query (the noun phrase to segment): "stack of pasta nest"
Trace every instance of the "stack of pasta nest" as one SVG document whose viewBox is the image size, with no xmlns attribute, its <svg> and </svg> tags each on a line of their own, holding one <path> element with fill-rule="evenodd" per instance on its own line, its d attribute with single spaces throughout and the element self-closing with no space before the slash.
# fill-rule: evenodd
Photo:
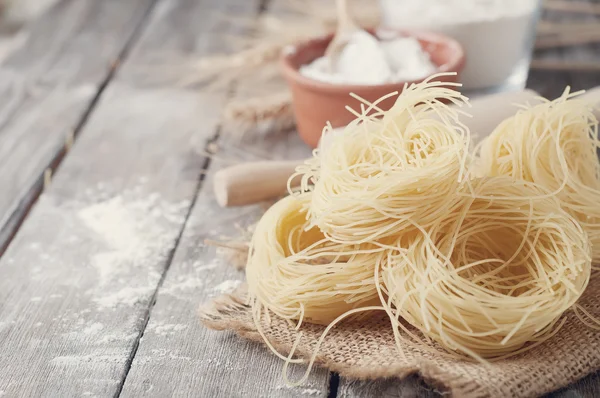
<svg viewBox="0 0 600 398">
<path fill-rule="evenodd" d="M 563 314 L 571 309 L 591 328 L 599 323 L 577 303 L 591 278 L 592 264 L 600 259 L 600 166 L 597 155 L 597 123 L 590 105 L 567 91 L 558 99 L 526 107 L 499 125 L 477 148 L 470 148 L 470 133 L 458 118 L 468 110 L 468 100 L 447 83 L 435 82 L 436 75 L 426 82 L 405 87 L 392 108 L 385 112 L 367 101 L 355 119 L 341 134 L 331 135 L 329 127 L 324 130 L 323 144 L 292 178 L 302 178 L 301 189 L 280 200 L 264 214 L 254 233 L 247 268 L 248 291 L 256 327 L 270 345 L 264 334 L 264 321 L 275 315 L 288 320 L 301 329 L 303 322 L 327 325 L 319 344 L 331 328 L 347 317 L 368 317 L 377 311 L 386 311 L 401 356 L 405 340 L 450 356 L 488 362 L 524 352 L 552 337 L 564 322 Z"/>
</svg>

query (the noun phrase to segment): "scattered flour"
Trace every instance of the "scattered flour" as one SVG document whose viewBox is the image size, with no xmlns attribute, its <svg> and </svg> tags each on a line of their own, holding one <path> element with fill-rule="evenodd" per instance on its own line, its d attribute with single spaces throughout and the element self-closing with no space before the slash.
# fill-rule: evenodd
<svg viewBox="0 0 600 398">
<path fill-rule="evenodd" d="M 127 271 L 132 267 L 147 265 L 151 260 L 159 255 L 160 249 L 168 248 L 173 242 L 177 232 L 172 227 L 172 223 L 180 224 L 184 221 L 183 206 L 179 204 L 173 206 L 160 200 L 159 194 L 150 194 L 145 199 L 128 200 L 123 196 L 117 196 L 110 199 L 81 209 L 78 213 L 79 218 L 83 221 L 86 226 L 100 236 L 109 248 L 93 256 L 92 264 L 97 269 L 101 284 L 106 284 L 110 282 L 112 277 Z"/>
<path fill-rule="evenodd" d="M 167 349 L 151 349 L 151 357 L 147 359 L 140 359 L 139 362 L 150 362 L 157 359 L 170 359 L 186 361 L 190 361 L 193 359 L 188 356 L 183 356 L 179 355 L 175 352 L 171 351 Z M 136 357 L 136 361 L 138 360 Z"/>
<path fill-rule="evenodd" d="M 104 327 L 104 325 L 100 323 L 93 323 L 85 328 L 83 331 L 83 333 L 87 335 L 89 334 L 93 334 L 97 333 L 103 329 Z"/>
<path fill-rule="evenodd" d="M 303 389 L 301 392 L 301 394 L 306 395 L 317 395 L 321 394 L 321 390 L 309 388 L 310 389 Z"/>
<path fill-rule="evenodd" d="M 219 293 L 230 293 L 234 291 L 241 283 L 241 281 L 237 280 L 226 280 L 215 287 L 214 290 Z"/>
<path fill-rule="evenodd" d="M 357 31 L 350 37 L 348 42 L 340 54 L 332 74 L 330 67 L 330 60 L 326 57 L 321 57 L 308 64 L 300 67 L 300 73 L 313 79 L 335 84 L 347 84 L 374 85 L 394 82 L 418 80 L 434 73 L 437 68 L 430 60 L 429 55 L 415 38 L 409 37 L 398 37 L 380 41 L 375 37 L 364 31 Z"/>
<path fill-rule="evenodd" d="M 137 337 L 139 333 L 131 333 L 133 334 L 119 335 L 106 335 L 97 341 L 97 343 L 101 344 L 112 343 L 120 341 L 128 341 L 133 339 Z"/>
<path fill-rule="evenodd" d="M 164 357 L 166 356 L 171 352 L 167 349 L 163 349 L 151 349 L 151 353 L 155 356 L 160 357 Z"/>
<path fill-rule="evenodd" d="M 216 258 L 212 262 L 207 264 L 201 261 L 194 261 L 193 265 L 192 266 L 196 272 L 211 270 L 217 268 L 219 265 L 219 260 L 220 259 Z"/>
<path fill-rule="evenodd" d="M 177 332 L 184 330 L 188 328 L 188 326 L 183 324 L 160 324 L 162 325 L 158 325 L 148 328 L 151 330 L 156 334 L 160 336 L 164 336 L 171 335 Z"/>
<path fill-rule="evenodd" d="M 90 292 L 99 308 L 108 309 L 124 306 L 132 306 L 148 298 L 154 291 L 161 276 L 153 267 L 161 259 L 166 257 L 174 244 L 190 205 L 189 200 L 173 203 L 163 199 L 158 193 L 147 194 L 138 186 L 117 196 L 106 195 L 107 188 L 100 182 L 96 189 L 85 193 L 94 203 L 79 209 L 77 215 L 83 226 L 100 238 L 97 249 L 90 262 L 98 274 L 97 288 Z"/>
<path fill-rule="evenodd" d="M 180 299 L 190 299 L 195 298 L 192 293 L 200 288 L 204 285 L 204 279 L 190 275 L 181 275 L 177 277 L 176 281 L 164 285 L 161 289 L 161 294 L 167 294 Z"/>
<path fill-rule="evenodd" d="M 56 357 L 49 362 L 56 365 L 73 366 L 78 366 L 82 363 L 87 362 L 106 363 L 121 364 L 125 361 L 125 357 L 122 355 L 102 355 L 91 354 L 87 355 L 78 355 L 60 356 Z"/>
<path fill-rule="evenodd" d="M 195 289 L 201 287 L 204 283 L 204 279 L 197 278 L 192 276 L 181 275 L 177 277 L 176 282 L 169 286 L 167 290 L 182 290 Z"/>
<path fill-rule="evenodd" d="M 275 388 L 277 390 L 289 389 L 294 390 L 300 390 L 298 391 L 301 395 L 316 396 L 322 394 L 322 390 L 318 389 L 313 386 L 307 386 L 308 388 L 299 389 L 302 387 L 298 386 L 294 386 L 280 385 Z"/>
<path fill-rule="evenodd" d="M 126 306 L 133 306 L 152 293 L 156 289 L 152 286 L 143 286 L 141 287 L 125 287 L 113 293 L 110 293 L 95 300 L 99 308 L 104 309 L 111 308 L 115 308 L 121 305 Z M 156 283 L 158 283 L 157 279 Z"/>
<path fill-rule="evenodd" d="M 200 260 L 187 261 L 182 264 L 183 268 L 187 270 L 186 274 L 177 276 L 175 279 L 168 279 L 160 290 L 161 294 L 166 294 L 178 299 L 188 301 L 197 300 L 198 298 L 196 293 L 200 292 L 202 287 L 209 284 L 212 274 L 207 272 L 218 267 L 221 263 L 219 258 L 214 258 L 211 262 L 207 263 L 204 259 Z"/>
</svg>

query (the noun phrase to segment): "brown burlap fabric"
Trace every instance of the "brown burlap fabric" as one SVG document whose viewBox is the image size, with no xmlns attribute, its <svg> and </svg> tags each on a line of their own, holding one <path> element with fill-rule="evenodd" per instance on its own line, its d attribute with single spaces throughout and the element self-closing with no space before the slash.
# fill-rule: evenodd
<svg viewBox="0 0 600 398">
<path fill-rule="evenodd" d="M 452 359 L 425 351 L 416 345 L 405 347 L 406 359 L 398 355 L 389 321 L 384 313 L 359 321 L 348 321 L 341 323 L 331 330 L 319 351 L 316 363 L 347 377 L 365 379 L 393 377 L 403 378 L 415 372 L 435 387 L 450 391 L 454 397 L 527 397 L 536 396 L 558 389 L 600 369 L 600 332 L 582 324 L 573 312 L 569 311 L 566 322 L 562 329 L 548 341 L 521 355 L 487 365 Z M 256 341 L 263 341 L 256 330 L 249 307 L 245 303 L 244 292 L 240 290 L 232 295 L 224 296 L 201 308 L 200 315 L 203 322 L 208 327 L 219 330 L 233 330 L 241 336 Z M 264 325 L 265 332 L 272 343 L 282 352 L 288 353 L 299 333 L 285 321 L 274 317 L 270 325 Z M 596 274 L 579 303 L 595 317 L 600 317 L 600 276 Z M 311 355 L 324 326 L 304 324 L 301 329 L 304 334 L 296 352 L 306 358 Z"/>
</svg>

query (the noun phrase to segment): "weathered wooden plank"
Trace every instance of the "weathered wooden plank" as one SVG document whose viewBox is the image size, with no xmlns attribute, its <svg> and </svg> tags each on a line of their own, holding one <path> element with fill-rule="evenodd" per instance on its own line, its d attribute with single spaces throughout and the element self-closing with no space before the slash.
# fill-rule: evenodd
<svg viewBox="0 0 600 398">
<path fill-rule="evenodd" d="M 55 4 L 59 0 L 0 0 L 0 15 L 2 19 L 13 24 L 14 25 L 19 26 L 35 19 L 42 15 Z"/>
<path fill-rule="evenodd" d="M 117 0 L 98 1 L 92 0 L 64 0 L 38 19 L 26 24 L 20 29 L 3 36 L 0 51 L 0 147 L 0 184 L 3 188 L 0 197 L 0 251 L 11 236 L 40 190 L 43 172 L 59 160 L 65 147 L 65 141 L 73 137 L 86 114 L 113 71 L 112 66 L 125 50 L 154 0 L 135 0 L 124 2 Z"/>
<path fill-rule="evenodd" d="M 265 348 L 227 333 L 209 330 L 202 326 L 195 315 L 200 304 L 236 286 L 244 279 L 244 275 L 216 253 L 215 248 L 205 246 L 204 239 L 219 239 L 224 236 L 235 238 L 249 225 L 256 221 L 264 209 L 261 205 L 223 210 L 217 206 L 212 191 L 213 168 L 205 181 L 169 271 L 160 290 L 147 327 L 128 376 L 123 392 L 125 397 L 146 396 L 160 397 L 167 396 L 271 397 L 312 396 L 327 397 L 328 373 L 323 370 L 314 370 L 308 382 L 301 387 L 287 388 L 281 374 L 283 362 L 274 356 Z M 254 148 L 289 158 L 301 158 L 307 156 L 308 150 L 295 135 L 282 135 L 254 145 L 245 142 L 243 148 L 250 151 Z M 299 367 L 290 375 L 295 379 L 300 378 L 305 368 Z M 239 153 L 235 154 L 219 152 L 219 156 L 239 157 Z"/>
<path fill-rule="evenodd" d="M 548 398 L 594 398 L 600 396 L 600 374 L 594 374 L 596 375 L 591 375 L 570 386 L 553 393 L 547 395 Z"/>
<path fill-rule="evenodd" d="M 567 61 L 576 62 L 580 61 L 584 62 L 600 64 L 600 43 L 589 43 L 591 44 L 566 47 L 564 50 L 564 59 Z M 586 72 L 571 72 L 571 81 L 573 90 L 589 89 L 600 85 L 600 73 L 596 72 L 587 73 Z M 585 13 L 577 14 L 563 13 L 562 21 L 567 22 L 577 22 L 582 24 L 589 23 L 596 23 L 600 30 L 600 15 L 592 13 Z M 600 4 L 599 0 L 589 0 L 587 5 L 591 8 L 595 7 L 594 3 Z"/>
<path fill-rule="evenodd" d="M 144 327 L 155 290 L 169 261 L 197 187 L 197 179 L 203 164 L 190 146 L 194 139 L 211 136 L 214 132 L 218 104 L 203 96 L 166 89 L 141 92 L 117 84 L 109 89 L 81 138 L 58 172 L 49 190 L 43 194 L 0 262 L 2 273 L 0 280 L 0 390 L 7 396 L 52 396 L 113 395 L 118 392 L 140 334 Z M 208 114 L 199 114 L 197 109 L 204 109 Z"/>
<path fill-rule="evenodd" d="M 337 396 L 341 398 L 372 397 L 393 398 L 391 397 L 413 398 L 413 397 L 426 398 L 443 397 L 441 393 L 428 387 L 424 382 L 414 375 L 401 383 L 392 379 L 382 380 L 373 382 L 354 380 L 340 384 Z M 594 398 L 600 396 L 600 376 L 596 375 L 592 375 L 583 379 L 576 384 L 547 395 L 548 398 Z"/>
<path fill-rule="evenodd" d="M 386 379 L 373 382 L 371 381 L 349 380 L 340 384 L 337 397 L 342 398 L 370 397 L 387 398 L 397 397 L 406 398 L 432 398 L 441 396 L 431 389 L 421 380 L 417 376 L 412 376 L 401 382 L 393 379 Z"/>
<path fill-rule="evenodd" d="M 257 220 L 264 208 L 260 206 L 225 210 L 218 207 L 212 192 L 212 180 L 215 170 L 223 165 L 218 159 L 251 159 L 255 156 L 302 158 L 311 153 L 295 134 L 285 133 L 264 137 L 248 137 L 234 148 L 229 138 L 232 132 L 222 130 L 219 142 L 224 150 L 218 152 L 205 181 L 163 284 L 160 289 L 148 323 L 123 389 L 122 396 L 182 396 L 257 397 L 328 396 L 328 372 L 319 370 L 312 373 L 307 383 L 297 388 L 287 388 L 281 374 L 282 362 L 263 347 L 241 339 L 229 333 L 219 333 L 206 329 L 199 323 L 196 313 L 200 304 L 234 287 L 244 278 L 243 274 L 217 255 L 215 248 L 204 246 L 205 238 L 218 239 L 223 236 L 236 238 L 242 229 Z M 163 29 L 157 29 L 161 36 L 179 22 L 200 9 L 193 8 L 188 10 L 172 9 Z M 185 48 L 186 39 L 191 40 L 189 34 L 178 40 L 167 34 L 167 48 Z M 237 96 L 247 96 L 257 91 L 254 83 L 237 85 Z M 148 60 L 153 51 L 149 40 L 148 47 L 140 46 L 140 57 Z M 299 378 L 305 369 L 295 367 L 290 377 Z M 203 40 L 206 46 L 213 44 Z"/>
<path fill-rule="evenodd" d="M 107 89 L 71 152 L 61 166 L 50 188 L 43 194 L 0 262 L 0 353 L 0 391 L 3 396 L 99 396 L 118 395 L 145 326 L 156 290 L 169 263 L 197 189 L 198 181 L 205 161 L 196 149 L 215 134 L 222 94 L 204 94 L 164 86 L 144 89 L 133 87 L 122 77 Z M 209 14 L 204 14 L 196 21 L 215 41 L 223 31 L 215 30 Z M 155 26 L 165 8 L 157 8 L 154 16 Z M 217 3 L 224 9 L 233 1 Z"/>
<path fill-rule="evenodd" d="M 10 54 L 5 55 L 1 68 L 20 72 L 18 73 L 31 84 L 69 83 L 74 84 L 97 82 L 99 76 L 105 76 L 110 67 L 117 61 L 126 43 L 155 1 L 154 0 L 132 1 L 107 0 L 100 2 L 93 0 L 62 0 L 37 19 L 26 24 L 17 33 L 21 33 L 25 39 L 20 46 L 16 46 Z"/>
<path fill-rule="evenodd" d="M 571 85 L 571 73 L 564 71 L 530 70 L 527 83 L 527 87 L 537 92 L 541 95 L 547 98 L 553 99 L 562 94 L 566 86 Z M 534 54 L 535 59 L 554 60 L 566 60 L 564 53 L 564 48 L 557 48 L 551 49 L 537 50 Z M 559 23 L 565 18 L 563 13 L 551 10 L 544 10 L 541 16 L 543 20 L 556 23 Z"/>
<path fill-rule="evenodd" d="M 242 34 L 246 26 L 239 21 L 252 21 L 258 11 L 258 7 L 249 14 L 248 7 L 254 7 L 259 0 L 241 1 L 228 0 L 223 2 L 212 0 L 160 0 L 153 15 L 156 21 L 151 29 L 147 30 L 140 42 L 132 52 L 132 61 L 121 71 L 120 76 L 130 84 L 142 87 L 167 84 L 181 87 L 195 71 L 194 67 L 202 54 L 224 54 L 231 48 L 230 38 L 236 34 Z M 186 87 L 194 89 L 203 89 L 198 87 Z M 215 35 L 216 30 L 221 35 Z"/>
</svg>

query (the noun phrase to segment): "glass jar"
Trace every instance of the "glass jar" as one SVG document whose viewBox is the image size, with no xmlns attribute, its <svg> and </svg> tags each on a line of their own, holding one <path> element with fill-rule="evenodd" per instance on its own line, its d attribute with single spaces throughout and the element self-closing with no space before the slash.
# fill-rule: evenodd
<svg viewBox="0 0 600 398">
<path fill-rule="evenodd" d="M 535 36 L 535 30 L 541 7 L 541 0 L 380 0 L 383 27 L 429 30 L 451 36 L 463 45 L 466 55 L 466 64 L 460 78 L 464 92 L 472 96 L 482 94 L 523 89 L 526 83 Z"/>
</svg>

